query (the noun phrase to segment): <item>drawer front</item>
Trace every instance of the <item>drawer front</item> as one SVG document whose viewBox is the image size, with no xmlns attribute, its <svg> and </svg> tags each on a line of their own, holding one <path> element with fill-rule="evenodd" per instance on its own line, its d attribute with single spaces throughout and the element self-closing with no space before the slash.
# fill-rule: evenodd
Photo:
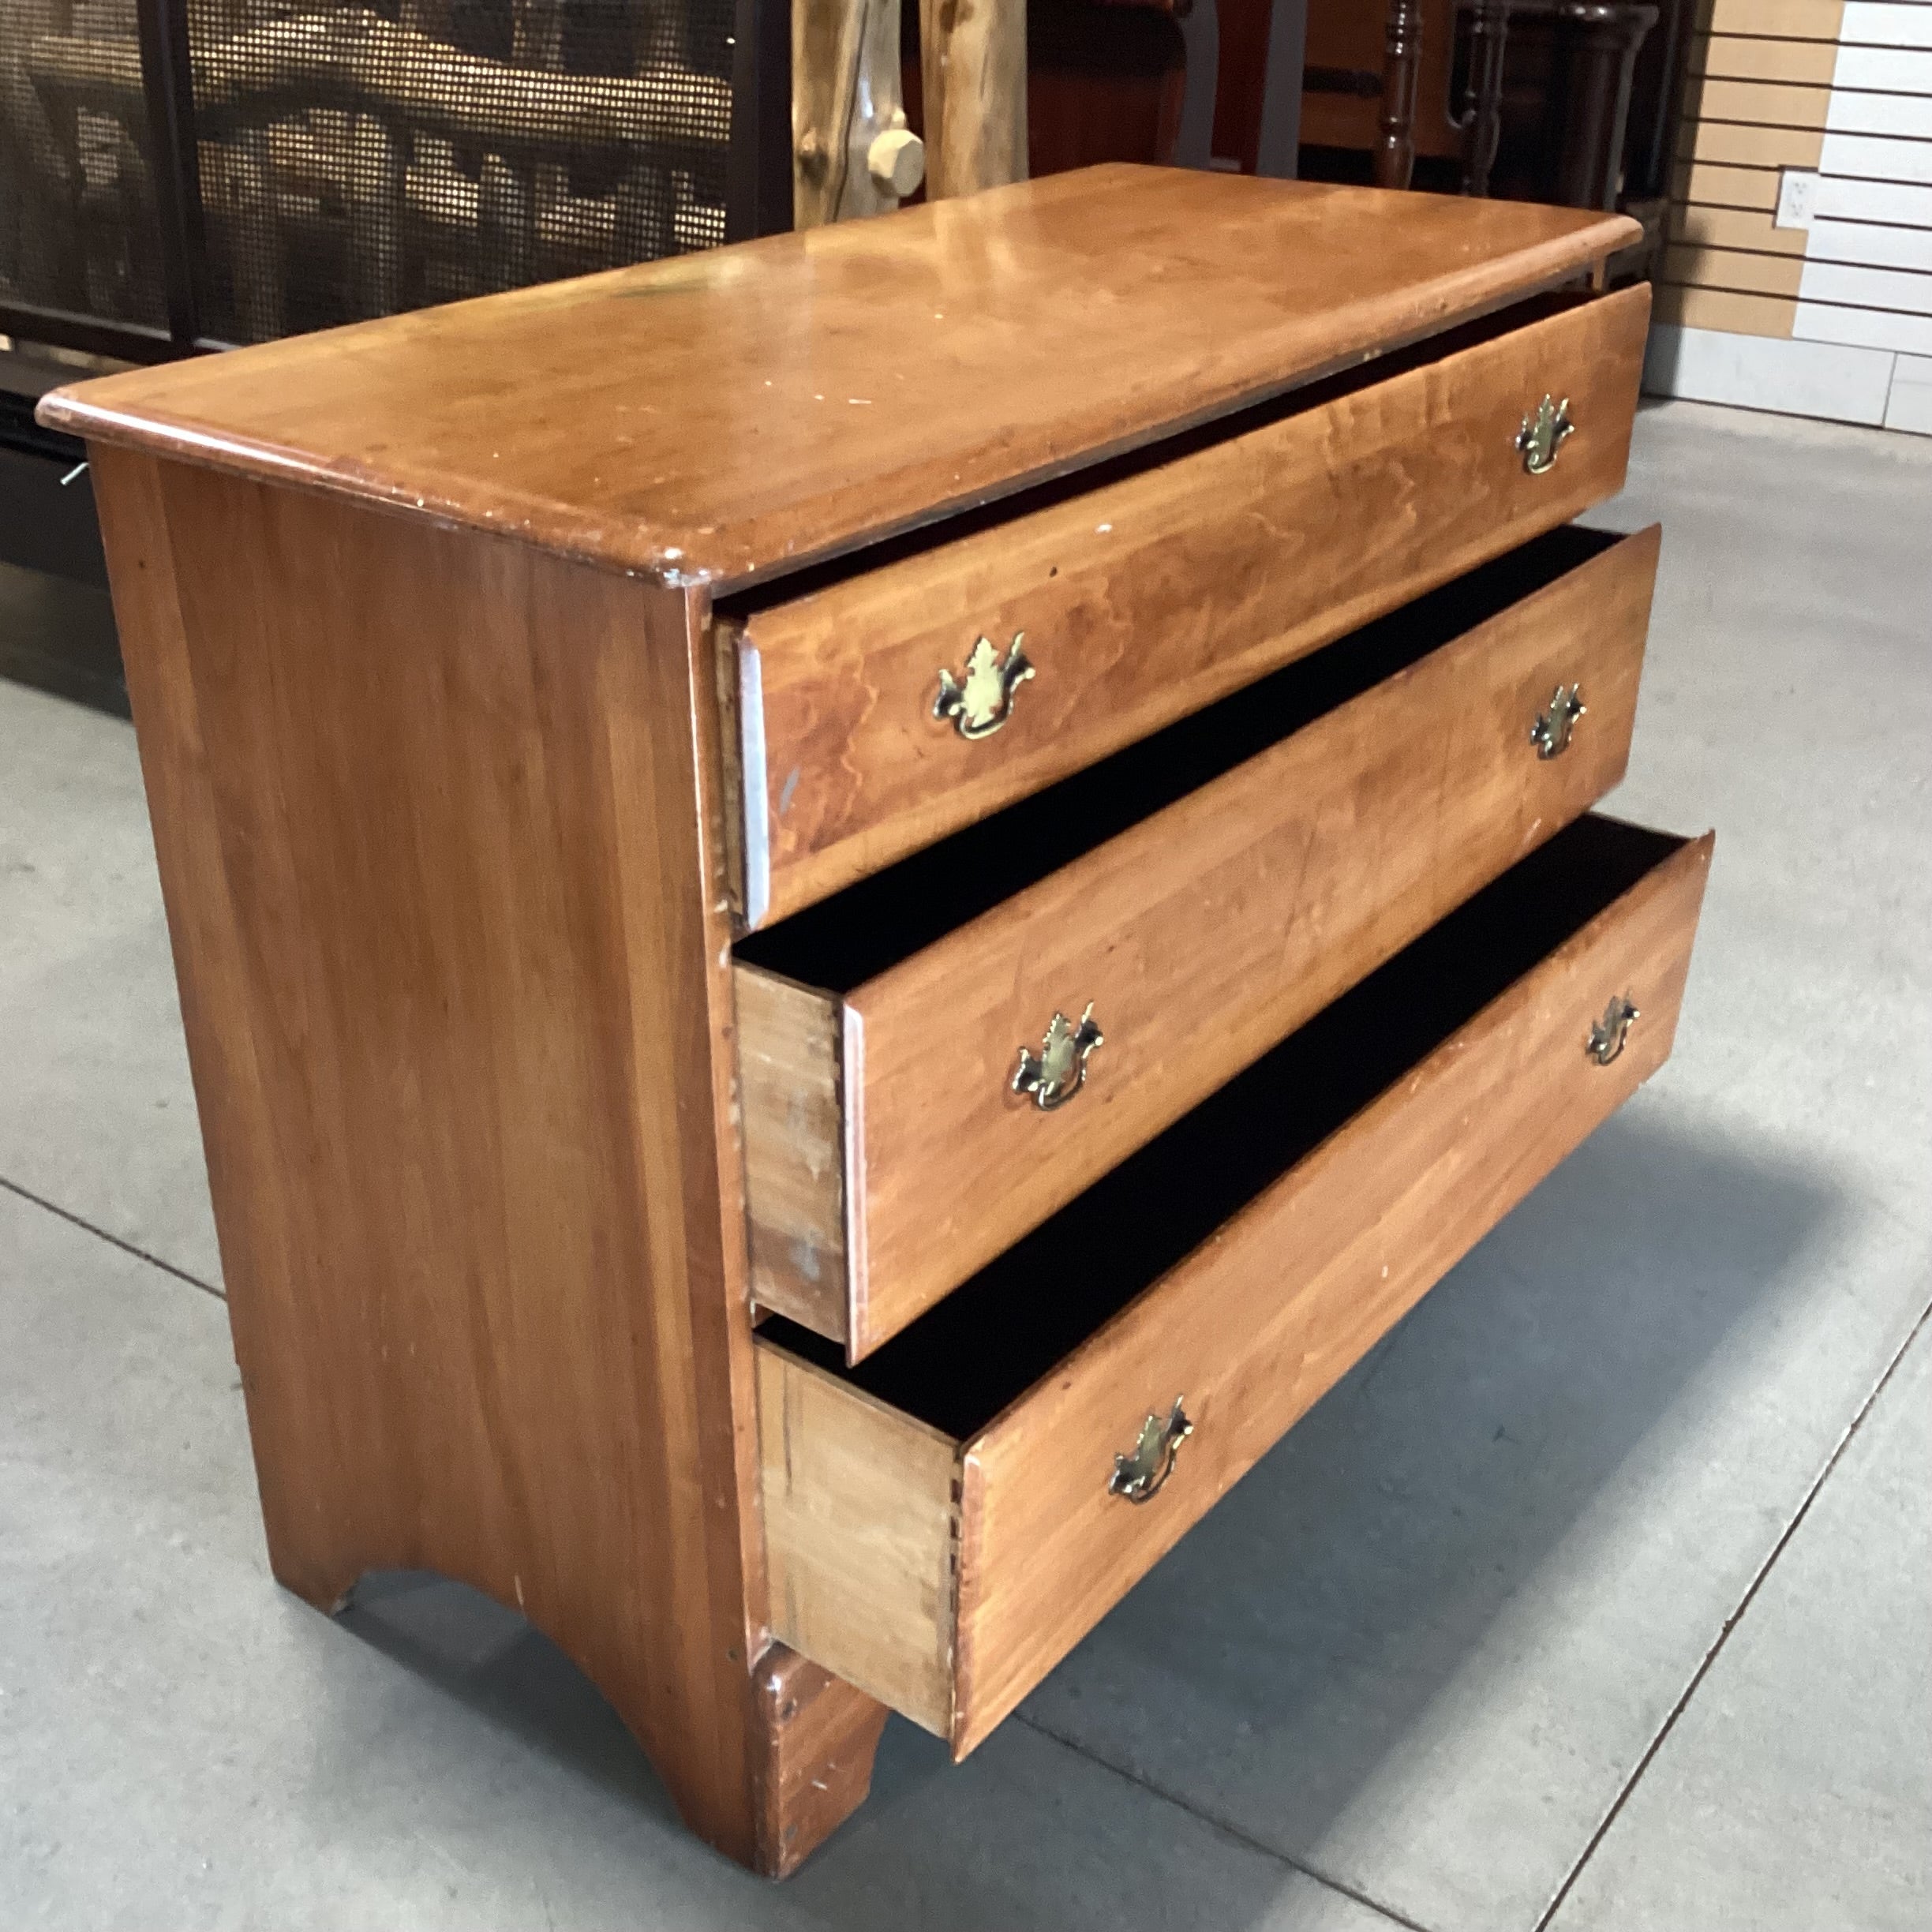
<svg viewBox="0 0 1932 1932">
<path fill-rule="evenodd" d="M 820 1332 L 842 1335 L 855 1361 L 868 1354 L 1527 851 L 1578 816 L 1621 778 L 1631 739 L 1658 547 L 1656 527 L 1631 537 L 857 989 L 844 1002 L 842 1140 L 800 1129 L 800 1110 L 758 1076 L 774 1058 L 758 1024 L 776 988 L 740 994 L 754 1294 Z M 1100 1033 L 1077 1091 L 1050 1110 L 1013 1088 L 1022 1048 L 1043 1058 L 1054 1016 L 1076 1026 L 1088 1013 Z M 1586 707 L 1559 753 L 1540 756 L 1531 729 L 1559 688 L 1574 685 Z M 798 1181 L 807 1160 L 820 1168 L 823 1205 L 813 1211 Z M 842 1168 L 848 1238 L 835 1255 L 823 1233 L 837 1224 Z"/>
<path fill-rule="evenodd" d="M 1239 1477 L 1496 1222 L 1662 1063 L 1671 1046 L 1709 863 L 1709 837 L 1688 846 L 1301 1166 L 974 1443 L 965 1457 L 956 1678 L 966 1689 L 953 1723 L 956 1749 L 971 1749 Z M 1164 1488 L 1143 1507 L 1107 1492 L 1113 1453 L 1131 1450 L 1148 1413 L 1166 1414 L 1178 1396 L 1195 1426 Z M 1600 1066 L 1586 1049 L 1591 1025 L 1615 998 L 1630 997 L 1641 1016 L 1615 1061 Z"/>
<path fill-rule="evenodd" d="M 738 717 L 743 834 L 738 862 L 741 919 L 747 928 L 777 919 L 1213 700 L 1615 493 L 1623 481 L 1649 313 L 1647 285 L 1595 300 L 1191 454 L 751 616 L 732 635 L 737 662 L 725 681 Z M 1001 654 L 1020 635 L 1033 675 L 1012 687 L 1005 721 L 985 736 L 963 736 L 959 724 L 1001 715 L 967 680 L 968 659 L 981 635 Z M 1568 401 L 1574 427 L 1543 474 L 1528 474 L 1518 433 L 1546 393 Z M 953 722 L 934 716 L 945 668 L 975 705 Z"/>
<path fill-rule="evenodd" d="M 1671 1047 L 1711 851 L 1710 837 L 1676 847 L 1526 974 L 1515 980 L 972 1437 L 948 1443 L 943 1433 L 761 1337 L 758 1344 L 764 1496 L 774 1634 L 950 1739 L 957 1756 L 970 1750 L 1206 1511 L 1502 1216 L 1661 1065 Z M 1110 1482 L 1179 1402 L 1193 1429 L 1170 1460 L 1152 1434 L 1152 1494 L 1136 1503 Z M 1638 1013 L 1606 1065 L 1592 1049 L 1594 1028 L 1619 998 Z"/>
</svg>

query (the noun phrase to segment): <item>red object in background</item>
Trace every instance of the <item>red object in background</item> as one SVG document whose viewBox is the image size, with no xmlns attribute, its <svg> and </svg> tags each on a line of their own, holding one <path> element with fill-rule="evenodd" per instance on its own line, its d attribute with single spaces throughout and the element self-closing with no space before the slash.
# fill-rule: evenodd
<svg viewBox="0 0 1932 1932">
<path fill-rule="evenodd" d="M 1174 158 L 1186 77 L 1183 39 L 1166 0 L 1030 0 L 1028 24 L 1029 173 L 1037 177 L 1110 160 L 1164 163 Z M 915 131 L 923 133 L 917 5 L 907 4 L 902 13 L 903 85 L 908 121 Z"/>
</svg>

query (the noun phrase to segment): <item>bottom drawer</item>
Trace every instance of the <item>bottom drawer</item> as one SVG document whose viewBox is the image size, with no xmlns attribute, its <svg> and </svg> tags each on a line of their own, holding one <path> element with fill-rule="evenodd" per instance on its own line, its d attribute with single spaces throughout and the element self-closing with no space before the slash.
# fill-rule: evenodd
<svg viewBox="0 0 1932 1932">
<path fill-rule="evenodd" d="M 757 1335 L 762 1473 L 773 1635 L 951 1742 L 956 1757 L 970 1751 L 1196 1520 L 1488 1230 L 1664 1060 L 1673 1035 L 1712 846 L 1589 816 L 1519 863 L 855 1368 L 836 1345 L 777 1318 Z"/>
</svg>

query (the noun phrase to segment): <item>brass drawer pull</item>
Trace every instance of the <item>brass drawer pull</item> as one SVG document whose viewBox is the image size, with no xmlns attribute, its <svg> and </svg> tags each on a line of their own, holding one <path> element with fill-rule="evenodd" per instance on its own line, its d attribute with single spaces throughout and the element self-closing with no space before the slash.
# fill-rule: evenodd
<svg viewBox="0 0 1932 1932">
<path fill-rule="evenodd" d="M 1003 662 L 986 635 L 979 636 L 968 655 L 963 682 L 943 666 L 938 672 L 939 688 L 931 713 L 938 721 L 952 721 L 961 737 L 971 740 L 987 737 L 1000 729 L 1010 716 L 1018 686 L 1035 676 L 1035 668 L 1025 655 L 1024 632 L 1016 633 Z"/>
<path fill-rule="evenodd" d="M 1574 724 L 1586 714 L 1586 707 L 1582 700 L 1579 684 L 1558 685 L 1548 708 L 1537 714 L 1528 734 L 1540 759 L 1550 760 L 1559 755 L 1569 747 Z"/>
<path fill-rule="evenodd" d="M 1587 1045 L 1588 1054 L 1598 1065 L 1608 1066 L 1618 1058 L 1623 1050 L 1631 1024 L 1640 1017 L 1639 1009 L 1626 996 L 1613 996 L 1607 1005 L 1601 1020 L 1592 1023 Z"/>
<path fill-rule="evenodd" d="M 1017 1095 L 1031 1095 L 1040 1110 L 1053 1110 L 1069 1101 L 1083 1088 L 1088 1058 L 1104 1041 L 1104 1035 L 1092 1018 L 1093 1003 L 1089 1002 L 1077 1025 L 1069 1022 L 1063 1013 L 1056 1010 L 1044 1035 L 1042 1052 L 1037 1055 L 1022 1046 L 1010 1089 Z"/>
<path fill-rule="evenodd" d="M 1569 398 L 1557 402 L 1547 392 L 1533 414 L 1526 414 L 1514 446 L 1522 454 L 1525 471 L 1532 477 L 1545 474 L 1553 467 L 1561 444 L 1574 432 L 1576 427 L 1569 414 Z"/>
<path fill-rule="evenodd" d="M 1168 1417 L 1150 1411 L 1132 1454 L 1117 1454 L 1107 1491 L 1137 1504 L 1147 1502 L 1164 1485 L 1174 1467 L 1180 1444 L 1193 1432 L 1194 1425 L 1184 1413 L 1184 1398 L 1177 1396 Z"/>
</svg>

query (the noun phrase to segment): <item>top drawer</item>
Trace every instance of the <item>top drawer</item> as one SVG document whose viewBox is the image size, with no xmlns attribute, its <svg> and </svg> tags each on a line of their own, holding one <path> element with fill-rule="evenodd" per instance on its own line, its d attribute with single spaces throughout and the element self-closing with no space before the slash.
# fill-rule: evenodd
<svg viewBox="0 0 1932 1932">
<path fill-rule="evenodd" d="M 1615 493 L 1624 474 L 1649 312 L 1647 285 L 1603 298 L 1546 303 L 1538 319 L 1470 341 L 1384 379 L 1275 406 L 1274 419 L 1031 509 L 725 623 L 724 696 L 736 712 L 743 820 L 733 859 L 741 930 L 784 916 L 1253 680 Z M 1531 434 L 1544 398 L 1567 406 L 1550 457 Z M 1003 681 L 1017 642 L 1025 675 Z"/>
</svg>

